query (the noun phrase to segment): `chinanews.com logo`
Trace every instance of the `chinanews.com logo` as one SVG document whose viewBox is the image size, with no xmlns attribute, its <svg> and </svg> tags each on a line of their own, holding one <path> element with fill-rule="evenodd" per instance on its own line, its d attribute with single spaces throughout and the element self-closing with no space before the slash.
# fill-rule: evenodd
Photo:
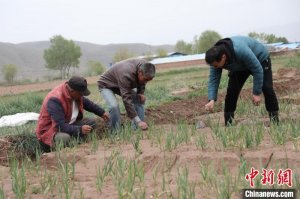
<svg viewBox="0 0 300 199">
<path fill-rule="evenodd" d="M 243 192 L 243 198 L 246 199 L 256 199 L 261 198 L 259 199 L 270 198 L 278 198 L 291 199 L 295 199 L 296 197 L 296 190 L 294 189 L 244 189 Z"/>
<path fill-rule="evenodd" d="M 250 198 L 288 198 L 292 199 L 296 198 L 296 191 L 295 189 L 254 189 L 254 180 L 259 176 L 260 172 L 259 170 L 257 170 L 253 167 L 251 167 L 250 172 L 246 174 L 245 179 L 245 180 L 249 182 L 251 189 L 244 189 L 243 192 L 243 198 L 247 199 Z M 272 169 L 266 170 L 268 169 L 262 169 L 261 172 L 262 179 L 261 177 L 260 181 L 261 185 L 268 186 L 266 185 L 272 186 L 276 184 L 279 186 L 281 186 L 285 185 L 291 188 L 293 184 L 292 179 L 293 181 L 293 175 L 292 169 L 289 168 L 284 170 L 283 169 L 279 169 L 277 173 Z"/>
</svg>

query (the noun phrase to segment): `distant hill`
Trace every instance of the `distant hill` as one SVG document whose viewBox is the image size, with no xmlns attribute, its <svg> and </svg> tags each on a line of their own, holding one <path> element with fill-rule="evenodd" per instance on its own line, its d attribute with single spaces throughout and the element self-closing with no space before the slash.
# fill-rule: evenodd
<svg viewBox="0 0 300 199">
<path fill-rule="evenodd" d="M 45 68 L 45 62 L 43 58 L 43 54 L 44 50 L 50 46 L 50 41 L 41 41 L 37 42 L 31 42 L 16 44 L 6 43 L 0 42 L 0 71 L 3 65 L 8 64 L 13 64 L 17 66 L 18 71 L 16 79 L 19 81 L 28 80 L 32 81 L 50 79 L 54 77 L 59 75 L 59 72 Z M 113 57 L 118 49 L 125 48 L 130 52 L 137 56 L 143 55 L 149 52 L 155 53 L 158 48 L 164 49 L 168 52 L 174 51 L 174 45 L 163 45 L 155 46 L 144 44 L 137 43 L 133 44 L 115 44 L 101 45 L 84 42 L 74 41 L 81 49 L 82 55 L 80 61 L 79 69 L 71 69 L 70 73 L 85 74 L 86 70 L 86 64 L 89 60 L 98 61 L 107 66 L 112 62 Z M 4 80 L 3 75 L 1 70 L 0 81 L 3 82 Z"/>
</svg>

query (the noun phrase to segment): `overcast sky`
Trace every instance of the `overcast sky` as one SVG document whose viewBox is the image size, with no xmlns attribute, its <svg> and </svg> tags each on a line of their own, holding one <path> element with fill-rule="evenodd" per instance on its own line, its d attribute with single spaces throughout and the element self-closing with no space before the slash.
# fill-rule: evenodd
<svg viewBox="0 0 300 199">
<path fill-rule="evenodd" d="M 212 30 L 216 31 L 223 37 L 227 37 L 233 35 L 247 35 L 250 31 L 260 32 L 273 33 L 277 36 L 283 36 L 292 41 L 300 41 L 300 0 L 0 0 L 0 42 L 16 43 L 36 41 L 45 41 L 55 35 L 61 35 L 68 39 L 99 44 L 122 43 L 144 43 L 153 45 L 166 44 L 174 44 L 179 40 L 192 41 L 195 35 L 199 35 L 206 30 Z"/>
</svg>

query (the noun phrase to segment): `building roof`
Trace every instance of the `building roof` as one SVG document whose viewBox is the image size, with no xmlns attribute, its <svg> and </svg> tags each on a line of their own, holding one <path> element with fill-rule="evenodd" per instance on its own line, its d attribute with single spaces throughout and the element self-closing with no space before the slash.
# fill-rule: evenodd
<svg viewBox="0 0 300 199">
<path fill-rule="evenodd" d="M 287 44 L 283 44 L 279 46 L 275 46 L 282 49 L 286 48 L 291 49 L 295 49 L 300 47 L 300 43 L 291 43 Z"/>
<path fill-rule="evenodd" d="M 297 42 L 285 44 L 282 42 L 276 42 L 278 43 L 265 44 L 266 47 L 271 51 L 276 51 L 287 50 L 291 50 L 300 48 L 300 42 Z"/>
<path fill-rule="evenodd" d="M 273 46 L 274 47 L 279 46 L 285 43 L 282 42 L 278 42 L 274 43 L 264 44 L 267 46 Z"/>
<path fill-rule="evenodd" d="M 167 54 L 167 57 L 178 56 L 183 56 L 187 55 L 187 54 L 179 52 L 171 52 Z"/>
</svg>

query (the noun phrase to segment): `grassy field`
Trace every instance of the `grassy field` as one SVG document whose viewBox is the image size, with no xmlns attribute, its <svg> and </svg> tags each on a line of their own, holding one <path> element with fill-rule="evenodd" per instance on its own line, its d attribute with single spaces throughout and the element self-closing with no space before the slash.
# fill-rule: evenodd
<svg viewBox="0 0 300 199">
<path fill-rule="evenodd" d="M 240 193 L 242 189 L 251 187 L 244 177 L 250 172 L 251 166 L 268 169 L 273 168 L 276 172 L 280 169 L 289 168 L 293 170 L 293 183 L 292 188 L 300 191 L 299 164 L 300 120 L 299 122 L 300 107 L 288 101 L 280 101 L 280 111 L 283 116 L 281 125 L 266 126 L 267 114 L 264 106 L 254 107 L 250 98 L 240 98 L 236 114 L 236 121 L 232 127 L 224 128 L 221 112 L 199 116 L 200 120 L 205 122 L 206 128 L 198 129 L 183 118 L 171 124 L 161 125 L 150 123 L 147 133 L 139 131 L 132 132 L 129 125 L 125 126 L 116 138 L 108 136 L 99 140 L 95 135 L 91 134 L 87 143 L 75 144 L 73 148 L 62 149 L 58 146 L 57 150 L 45 156 L 41 155 L 34 133 L 36 123 L 32 122 L 19 127 L 9 127 L 1 128 L 1 136 L 23 136 L 22 140 L 12 144 L 10 150 L 15 153 L 9 154 L 9 162 L 8 167 L 1 167 L 0 176 L 0 198 L 129 198 L 240 198 Z M 154 80 L 146 86 L 147 108 L 153 108 L 176 101 L 207 95 L 207 88 L 208 68 L 204 67 L 164 71 L 158 73 Z M 12 114 L 19 112 L 39 112 L 41 104 L 47 92 L 32 92 L 20 95 L 1 97 L 0 106 L 0 116 Z M 284 67 L 298 66 L 298 56 L 287 57 L 281 56 L 273 59 L 274 71 Z M 106 108 L 95 84 L 89 86 L 91 93 L 89 99 Z M 260 176 L 254 182 L 256 188 L 291 188 L 285 185 L 262 185 Z M 223 72 L 219 93 L 225 93 L 227 84 L 227 72 Z M 189 94 L 176 96 L 171 93 L 184 88 L 197 88 L 195 92 L 191 89 Z M 253 80 L 249 79 L 244 88 L 251 88 Z M 25 154 L 30 154 L 34 159 L 26 158 Z"/>
</svg>

